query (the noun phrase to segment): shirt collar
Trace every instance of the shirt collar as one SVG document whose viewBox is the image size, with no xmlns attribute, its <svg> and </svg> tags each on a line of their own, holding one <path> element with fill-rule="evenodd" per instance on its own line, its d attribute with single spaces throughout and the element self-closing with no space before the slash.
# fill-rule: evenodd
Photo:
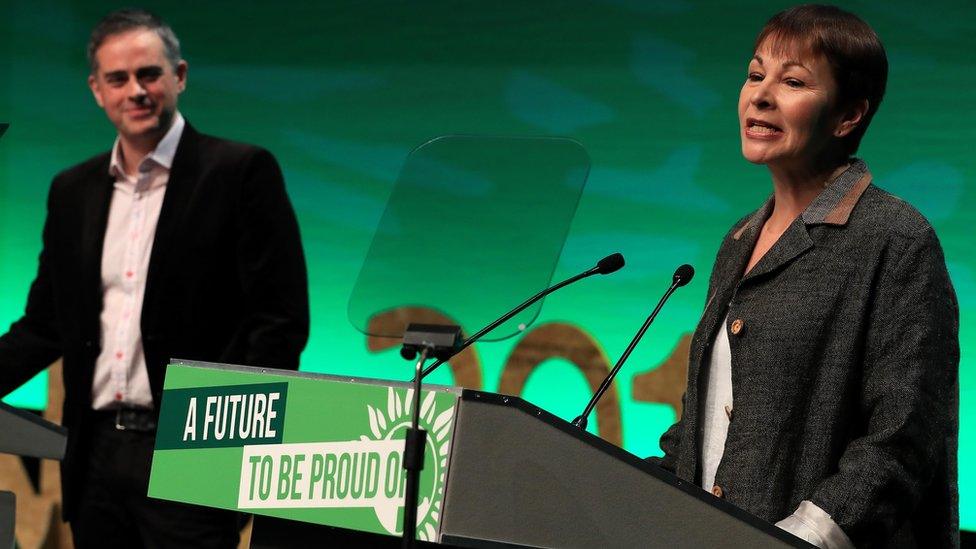
<svg viewBox="0 0 976 549">
<path fill-rule="evenodd" d="M 853 159 L 849 167 L 840 174 L 831 182 L 824 189 L 802 213 L 801 217 L 805 225 L 827 224 L 845 226 L 849 219 L 850 214 L 863 193 L 872 181 L 872 177 L 865 163 L 859 159 Z M 770 197 L 761 208 L 754 213 L 744 225 L 733 234 L 733 238 L 737 240 L 751 227 L 760 225 L 770 216 L 774 199 Z"/>
<path fill-rule="evenodd" d="M 181 114 L 177 111 L 174 116 L 174 120 L 169 129 L 153 151 L 148 154 L 143 161 L 150 160 L 166 169 L 170 169 L 181 137 L 185 126 L 185 121 Z M 117 136 L 112 148 L 109 170 L 110 175 L 117 176 L 125 173 L 122 163 L 120 141 Z"/>
</svg>

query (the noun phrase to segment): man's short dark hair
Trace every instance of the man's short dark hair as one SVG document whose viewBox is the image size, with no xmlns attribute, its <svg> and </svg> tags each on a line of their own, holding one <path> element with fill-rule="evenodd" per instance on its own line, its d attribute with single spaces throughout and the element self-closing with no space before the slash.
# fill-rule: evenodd
<svg viewBox="0 0 976 549">
<path fill-rule="evenodd" d="M 756 39 L 755 51 L 768 39 L 775 51 L 796 48 L 816 56 L 823 56 L 828 62 L 838 86 L 838 108 L 848 108 L 866 99 L 868 103 L 868 109 L 855 129 L 843 139 L 847 155 L 855 153 L 866 130 L 884 96 L 888 71 L 888 62 L 882 43 L 873 29 L 865 22 L 854 14 L 833 6 L 808 4 L 789 8 L 773 16 L 766 24 Z"/>
<path fill-rule="evenodd" d="M 87 57 L 93 74 L 98 70 L 96 52 L 108 37 L 130 31 L 135 29 L 144 28 L 155 32 L 163 42 L 165 56 L 170 62 L 173 68 L 182 60 L 179 40 L 169 25 L 156 15 L 144 9 L 123 9 L 112 12 L 99 21 L 92 31 L 87 47 Z"/>
</svg>

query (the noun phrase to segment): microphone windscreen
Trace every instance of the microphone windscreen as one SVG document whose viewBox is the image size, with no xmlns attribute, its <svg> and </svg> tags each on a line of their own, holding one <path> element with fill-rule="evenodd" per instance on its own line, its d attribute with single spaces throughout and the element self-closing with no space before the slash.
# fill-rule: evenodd
<svg viewBox="0 0 976 549">
<path fill-rule="evenodd" d="M 612 273 L 620 269 L 625 265 L 625 261 L 623 255 L 619 253 L 615 253 L 601 259 L 597 264 L 598 273 L 604 275 Z"/>
<path fill-rule="evenodd" d="M 675 270 L 673 277 L 673 283 L 676 283 L 678 287 L 683 286 L 690 282 L 693 277 L 695 272 L 693 267 L 688 264 L 683 264 Z"/>
</svg>

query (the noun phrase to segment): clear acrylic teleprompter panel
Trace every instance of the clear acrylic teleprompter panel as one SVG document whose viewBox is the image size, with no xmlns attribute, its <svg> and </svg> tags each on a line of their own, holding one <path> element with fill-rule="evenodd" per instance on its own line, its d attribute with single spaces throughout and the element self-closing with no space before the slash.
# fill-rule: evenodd
<svg viewBox="0 0 976 549">
<path fill-rule="evenodd" d="M 443 136 L 421 145 L 408 156 L 391 194 L 349 300 L 348 315 L 354 327 L 365 334 L 384 337 L 401 337 L 408 323 L 428 320 L 417 312 L 431 309 L 458 322 L 469 335 L 549 284 L 589 173 L 589 158 L 582 146 L 572 139 L 544 137 Z M 541 301 L 500 326 L 487 339 L 499 340 L 519 333 L 537 317 Z M 383 315 L 387 322 L 374 322 Z"/>
</svg>

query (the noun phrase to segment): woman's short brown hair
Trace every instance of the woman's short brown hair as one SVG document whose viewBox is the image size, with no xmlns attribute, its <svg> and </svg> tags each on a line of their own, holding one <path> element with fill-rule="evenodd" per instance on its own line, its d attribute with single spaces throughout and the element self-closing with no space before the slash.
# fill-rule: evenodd
<svg viewBox="0 0 976 549">
<path fill-rule="evenodd" d="M 823 57 L 828 61 L 838 86 L 838 108 L 849 108 L 865 98 L 868 102 L 868 109 L 858 126 L 843 140 L 847 155 L 854 155 L 871 120 L 879 107 L 885 92 L 888 69 L 887 57 L 883 46 L 875 31 L 865 22 L 854 14 L 833 6 L 809 4 L 790 8 L 774 15 L 765 25 L 755 42 L 755 51 L 768 40 L 767 46 L 780 53 L 797 48 L 806 53 Z"/>
</svg>

